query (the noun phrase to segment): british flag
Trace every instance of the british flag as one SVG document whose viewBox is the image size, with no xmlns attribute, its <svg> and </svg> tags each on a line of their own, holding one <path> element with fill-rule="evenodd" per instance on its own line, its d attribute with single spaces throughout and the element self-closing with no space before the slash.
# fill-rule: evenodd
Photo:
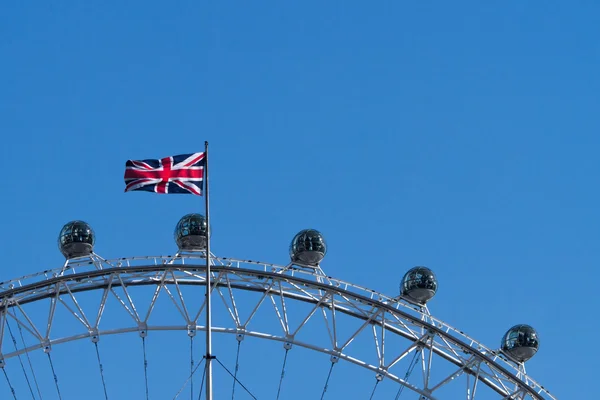
<svg viewBox="0 0 600 400">
<path fill-rule="evenodd" d="M 205 152 L 172 156 L 160 159 L 140 160 L 127 160 L 124 178 L 126 186 L 124 192 L 139 190 L 167 194 L 176 193 L 202 195 L 202 185 L 204 177 L 204 168 L 206 160 Z"/>
</svg>

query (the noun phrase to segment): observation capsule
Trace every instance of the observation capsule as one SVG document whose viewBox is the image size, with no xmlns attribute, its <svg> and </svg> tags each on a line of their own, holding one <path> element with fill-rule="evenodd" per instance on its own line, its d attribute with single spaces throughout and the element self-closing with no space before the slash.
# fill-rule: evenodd
<svg viewBox="0 0 600 400">
<path fill-rule="evenodd" d="M 502 339 L 501 348 L 502 351 L 516 361 L 522 363 L 532 358 L 537 352 L 539 348 L 539 338 L 535 329 L 528 325 L 521 324 L 514 326 L 507 331 Z"/>
<path fill-rule="evenodd" d="M 208 227 L 206 219 L 202 214 L 192 213 L 184 216 L 180 219 L 176 226 L 174 234 L 175 240 L 179 249 L 183 251 L 200 251 L 206 249 L 207 241 Z"/>
<path fill-rule="evenodd" d="M 95 235 L 90 225 L 83 221 L 75 220 L 64 225 L 60 232 L 58 240 L 58 245 L 61 252 L 67 259 L 88 256 L 93 253 L 93 246 L 95 242 Z"/>
<path fill-rule="evenodd" d="M 296 262 L 310 266 L 317 266 L 324 257 L 327 250 L 327 246 L 324 237 L 319 231 L 312 229 L 305 229 L 295 235 L 290 245 L 290 255 L 292 262 Z"/>
<path fill-rule="evenodd" d="M 409 270 L 404 276 L 400 285 L 400 291 L 401 295 L 409 298 L 419 303 L 424 304 L 432 298 L 433 298 L 437 290 L 438 286 L 437 280 L 433 271 L 426 267 L 422 266 L 418 266 Z"/>
</svg>

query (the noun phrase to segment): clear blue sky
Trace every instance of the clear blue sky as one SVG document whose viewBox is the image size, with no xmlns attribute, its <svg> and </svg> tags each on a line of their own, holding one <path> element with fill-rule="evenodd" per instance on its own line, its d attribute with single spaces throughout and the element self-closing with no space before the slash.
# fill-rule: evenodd
<svg viewBox="0 0 600 400">
<path fill-rule="evenodd" d="M 428 265 L 437 273 L 441 288 L 430 306 L 434 314 L 494 348 L 507 328 L 518 323 L 531 323 L 541 335 L 541 352 L 528 363 L 528 372 L 563 399 L 591 398 L 599 354 L 592 341 L 600 326 L 597 319 L 599 210 L 600 4 L 582 0 L 569 2 L 391 2 L 327 1 L 279 2 L 205 1 L 3 2 L 0 6 L 0 117 L 3 221 L 1 280 L 60 266 L 63 260 L 55 245 L 58 231 L 67 220 L 85 219 L 97 232 L 97 252 L 106 257 L 173 253 L 172 230 L 180 215 L 203 209 L 200 197 L 123 193 L 124 160 L 200 151 L 206 139 L 211 145 L 213 245 L 215 254 L 286 264 L 288 242 L 297 230 L 314 226 L 326 235 L 330 251 L 323 265 L 328 274 L 393 295 L 404 272 L 414 265 Z M 1 382 L 2 398 L 10 394 Z"/>
</svg>

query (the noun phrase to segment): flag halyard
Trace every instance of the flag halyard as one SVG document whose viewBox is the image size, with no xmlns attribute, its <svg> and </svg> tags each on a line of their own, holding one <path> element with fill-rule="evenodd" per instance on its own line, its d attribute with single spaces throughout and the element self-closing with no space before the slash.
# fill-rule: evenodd
<svg viewBox="0 0 600 400">
<path fill-rule="evenodd" d="M 137 160 L 127 160 L 124 178 L 126 187 L 124 192 L 133 191 L 146 191 L 164 194 L 187 194 L 202 195 L 203 190 L 204 172 L 206 160 L 205 152 L 179 155 L 159 159 Z"/>
</svg>

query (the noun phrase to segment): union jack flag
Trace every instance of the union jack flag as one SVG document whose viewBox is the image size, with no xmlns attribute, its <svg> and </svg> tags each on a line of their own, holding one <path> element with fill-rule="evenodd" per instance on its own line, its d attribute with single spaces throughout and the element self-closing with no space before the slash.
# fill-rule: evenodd
<svg viewBox="0 0 600 400">
<path fill-rule="evenodd" d="M 124 180 L 126 185 L 125 192 L 139 190 L 167 194 L 176 193 L 202 195 L 202 186 L 204 175 L 204 169 L 206 158 L 204 152 L 198 153 L 172 156 L 160 159 L 138 160 L 127 160 Z"/>
</svg>

